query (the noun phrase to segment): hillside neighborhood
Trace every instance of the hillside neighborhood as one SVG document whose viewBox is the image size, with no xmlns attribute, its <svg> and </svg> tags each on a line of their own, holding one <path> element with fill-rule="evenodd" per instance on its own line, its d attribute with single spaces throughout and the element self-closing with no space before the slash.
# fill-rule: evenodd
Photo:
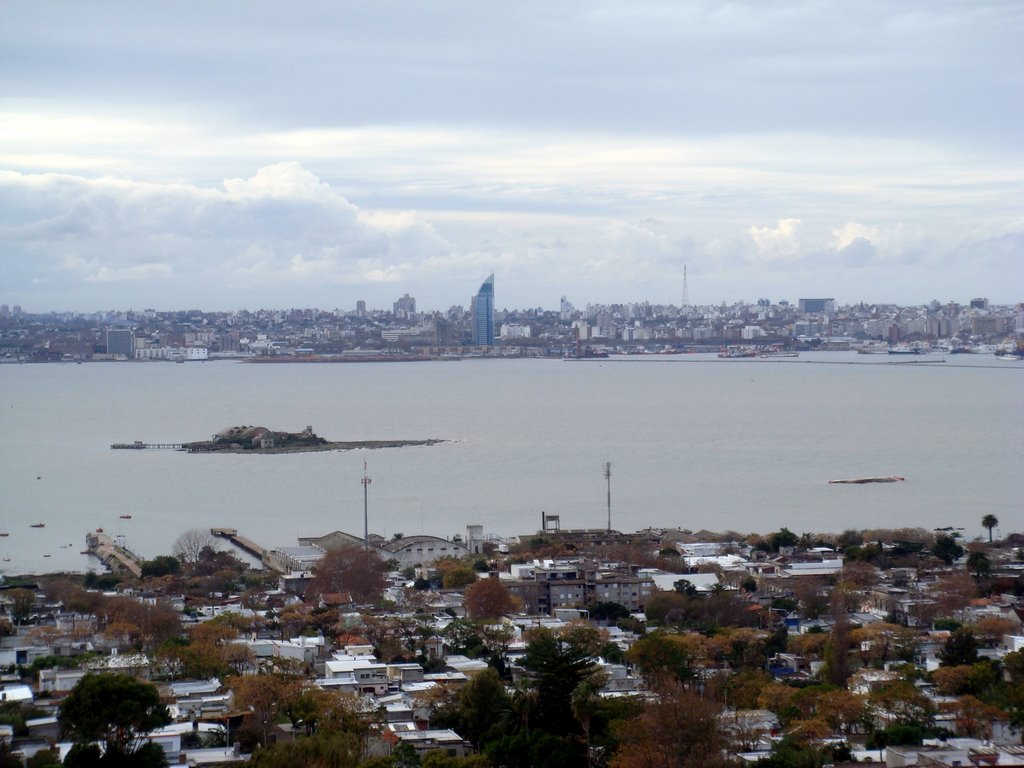
<svg viewBox="0 0 1024 768">
<path fill-rule="evenodd" d="M 902 766 L 1024 766 L 1024 534 L 992 535 L 1000 521 L 987 514 L 988 538 L 967 542 L 957 530 L 902 529 L 799 535 L 785 529 L 762 535 L 662 529 L 635 532 L 547 529 L 498 544 L 472 525 L 463 536 L 356 537 L 339 531 L 269 553 L 265 569 L 253 569 L 204 529 L 184 532 L 169 553 L 141 563 L 140 576 L 125 572 L 10 577 L 0 585 L 0 765 L 203 765 L 517 768 L 531 766 L 816 766 L 844 764 Z"/>
</svg>

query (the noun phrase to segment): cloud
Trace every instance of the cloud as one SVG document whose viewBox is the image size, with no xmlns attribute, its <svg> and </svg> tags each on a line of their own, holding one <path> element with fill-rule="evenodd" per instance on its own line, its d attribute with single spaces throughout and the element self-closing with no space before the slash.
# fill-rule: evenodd
<svg viewBox="0 0 1024 768">
<path fill-rule="evenodd" d="M 851 241 L 839 248 L 837 253 L 841 261 L 852 267 L 862 267 L 868 265 L 875 257 L 877 253 L 877 249 L 871 241 L 864 237 L 856 237 Z"/>
<path fill-rule="evenodd" d="M 244 291 L 260 287 L 290 285 L 321 286 L 399 281 L 417 269 L 413 260 L 451 248 L 431 227 L 411 213 L 391 216 L 367 216 L 298 163 L 284 163 L 260 168 L 251 178 L 226 180 L 220 189 L 177 184 L 166 185 L 53 174 L 0 174 L 0 234 L 7 243 L 5 261 L 28 282 L 86 286 L 122 283 L 151 284 L 170 295 L 203 285 Z"/>
<path fill-rule="evenodd" d="M 91 274 L 87 275 L 84 279 L 88 282 L 120 282 L 141 281 L 165 279 L 171 275 L 172 269 L 170 265 L 161 263 L 146 263 L 137 265 L 124 267 L 111 267 L 103 266 Z"/>
<path fill-rule="evenodd" d="M 891 284 L 954 297 L 959 279 L 940 289 L 943 274 L 956 275 L 967 262 L 976 280 L 986 275 L 1002 284 L 1021 266 L 1009 257 L 1023 227 L 1019 219 L 984 218 L 967 231 L 938 221 L 933 228 L 881 216 L 847 220 L 794 203 L 793 214 L 766 225 L 740 223 L 736 209 L 712 216 L 722 201 L 679 203 L 676 195 L 659 205 L 660 216 L 615 216 L 586 212 L 504 209 L 487 199 L 479 211 L 358 206 L 339 190 L 345 180 L 328 182 L 299 162 L 259 166 L 254 172 L 208 185 L 0 171 L 0 259 L 10 302 L 61 309 L 133 306 L 229 308 L 243 306 L 353 306 L 358 298 L 386 308 L 401 290 L 409 290 L 425 308 L 465 304 L 487 273 L 496 272 L 499 306 L 546 306 L 565 294 L 578 303 L 640 299 L 661 303 L 679 302 L 683 263 L 688 265 L 692 303 L 766 295 L 791 297 L 802 292 L 843 296 L 837 284 L 857 298 L 874 299 L 880 276 L 917 268 L 923 277 Z M 943 231 L 956 234 L 952 246 L 943 243 Z"/>
<path fill-rule="evenodd" d="M 751 237 L 761 254 L 774 258 L 784 258 L 796 256 L 800 250 L 799 234 L 802 223 L 800 219 L 794 218 L 779 219 L 775 227 L 762 227 L 752 226 L 749 231 Z"/>
</svg>

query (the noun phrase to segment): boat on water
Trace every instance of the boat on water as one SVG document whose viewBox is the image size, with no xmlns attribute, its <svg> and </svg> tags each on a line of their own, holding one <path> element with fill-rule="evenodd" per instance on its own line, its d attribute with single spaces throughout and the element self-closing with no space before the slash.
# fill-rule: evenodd
<svg viewBox="0 0 1024 768">
<path fill-rule="evenodd" d="M 880 476 L 876 477 L 871 477 L 848 479 L 829 480 L 829 484 L 859 484 L 882 483 L 892 483 L 906 480 L 900 476 Z"/>
<path fill-rule="evenodd" d="M 735 346 L 731 346 L 717 353 L 718 358 L 730 359 L 753 358 L 757 356 L 757 352 L 753 349 L 745 347 Z"/>
<path fill-rule="evenodd" d="M 130 514 L 121 514 L 123 515 L 119 515 L 120 519 L 126 519 L 124 520 L 132 519 L 132 515 Z"/>
<path fill-rule="evenodd" d="M 39 523 L 35 523 L 30 525 L 31 528 L 44 528 L 46 524 L 41 522 Z"/>
<path fill-rule="evenodd" d="M 10 535 L 9 532 L 5 531 L 0 531 L 0 537 L 7 537 Z"/>
<path fill-rule="evenodd" d="M 777 351 L 773 351 L 763 352 L 758 355 L 759 358 L 794 358 L 799 357 L 799 352 L 793 351 L 784 351 L 781 350 Z"/>
<path fill-rule="evenodd" d="M 918 347 L 914 347 L 907 345 L 896 345 L 889 348 L 887 353 L 890 355 L 915 355 L 923 353 Z"/>
</svg>

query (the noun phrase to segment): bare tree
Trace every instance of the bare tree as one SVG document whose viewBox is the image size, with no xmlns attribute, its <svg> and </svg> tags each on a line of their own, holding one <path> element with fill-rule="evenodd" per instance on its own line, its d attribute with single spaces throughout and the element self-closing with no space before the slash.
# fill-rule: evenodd
<svg viewBox="0 0 1024 768">
<path fill-rule="evenodd" d="M 184 563 L 190 564 L 198 562 L 204 549 L 215 549 L 216 540 L 208 529 L 191 529 L 180 535 L 173 546 L 172 554 Z"/>
<path fill-rule="evenodd" d="M 313 570 L 313 577 L 306 591 L 307 600 L 314 599 L 326 593 L 349 593 L 356 603 L 378 603 L 387 584 L 384 572 L 385 565 L 376 551 L 367 551 L 358 546 L 346 546 L 329 550 Z"/>
</svg>

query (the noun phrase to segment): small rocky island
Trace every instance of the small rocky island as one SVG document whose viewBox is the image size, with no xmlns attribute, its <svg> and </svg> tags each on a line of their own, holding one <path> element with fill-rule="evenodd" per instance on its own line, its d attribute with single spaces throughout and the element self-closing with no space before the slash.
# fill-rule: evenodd
<svg viewBox="0 0 1024 768">
<path fill-rule="evenodd" d="M 132 443 L 117 443 L 110 446 L 115 449 L 137 449 L 158 448 L 182 450 L 191 453 L 255 453 L 259 454 L 389 448 L 433 445 L 444 441 L 440 439 L 400 440 L 329 441 L 315 434 L 311 426 L 298 433 L 274 431 L 262 426 L 233 426 L 222 430 L 208 440 L 177 444 L 153 444 L 136 441 Z"/>
<path fill-rule="evenodd" d="M 221 430 L 211 440 L 183 444 L 182 449 L 191 452 L 280 453 L 383 448 L 432 445 L 443 441 L 437 439 L 415 440 L 359 441 L 347 442 L 329 441 L 315 434 L 311 426 L 307 426 L 303 431 L 295 433 L 273 431 L 261 426 L 236 426 Z"/>
</svg>

